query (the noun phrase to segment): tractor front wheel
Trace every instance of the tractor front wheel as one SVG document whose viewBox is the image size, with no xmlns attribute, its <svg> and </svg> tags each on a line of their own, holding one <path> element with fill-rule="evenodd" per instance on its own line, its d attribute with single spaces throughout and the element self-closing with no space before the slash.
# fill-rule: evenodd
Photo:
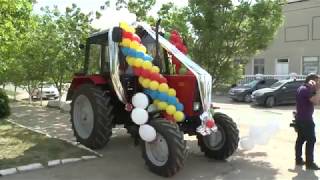
<svg viewBox="0 0 320 180">
<path fill-rule="evenodd" d="M 92 149 L 98 149 L 103 147 L 109 140 L 112 133 L 112 123 L 114 116 L 112 112 L 113 107 L 111 103 L 111 99 L 109 96 L 105 96 L 103 91 L 97 87 L 89 84 L 85 84 L 76 90 L 71 104 L 71 119 L 73 131 L 77 141 L 83 145 Z"/>
<path fill-rule="evenodd" d="M 197 135 L 198 143 L 202 152 L 209 158 L 220 160 L 224 160 L 230 156 L 234 153 L 238 146 L 239 138 L 239 131 L 236 124 L 233 121 L 230 117 L 222 113 L 215 113 L 213 116 L 214 119 L 218 129 L 217 132 L 213 133 L 212 134 L 207 136 L 203 136 L 199 134 Z"/>
<path fill-rule="evenodd" d="M 142 143 L 142 149 L 143 157 L 147 165 L 151 171 L 161 176 L 168 177 L 172 176 L 175 174 L 183 167 L 185 158 L 187 153 L 186 148 L 186 141 L 184 141 L 183 134 L 179 129 L 178 125 L 174 123 L 168 121 L 164 119 L 159 118 L 159 119 L 150 120 L 149 124 L 156 129 L 157 135 L 155 140 L 151 142 L 146 142 Z"/>
</svg>

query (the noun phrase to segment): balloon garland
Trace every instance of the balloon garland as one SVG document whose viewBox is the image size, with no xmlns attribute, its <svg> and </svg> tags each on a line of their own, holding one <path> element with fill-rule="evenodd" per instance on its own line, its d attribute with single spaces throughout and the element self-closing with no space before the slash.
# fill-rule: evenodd
<svg viewBox="0 0 320 180">
<path fill-rule="evenodd" d="M 121 22 L 119 27 L 123 30 L 122 33 L 122 40 L 120 44 L 122 53 L 126 56 L 126 60 L 129 66 L 133 68 L 134 74 L 138 76 L 139 82 L 144 89 L 144 93 L 137 93 L 132 99 L 133 106 L 135 107 L 132 112 L 131 117 L 133 121 L 137 124 L 141 126 L 146 124 L 148 118 L 148 114 L 145 108 L 152 109 L 156 108 L 165 112 L 165 117 L 169 120 L 180 122 L 184 120 L 185 116 L 183 112 L 183 104 L 179 102 L 178 98 L 176 97 L 176 93 L 175 89 L 169 87 L 167 83 L 167 79 L 159 73 L 160 71 L 159 67 L 152 64 L 153 58 L 147 54 L 145 46 L 141 44 L 141 40 L 138 35 L 135 34 L 135 29 L 127 24 L 128 23 Z M 145 102 L 142 97 L 145 94 L 149 95 L 153 101 L 153 106 Z M 152 131 L 149 128 L 148 131 Z M 151 107 L 153 108 L 149 108 L 148 105 Z M 140 134 L 142 138 L 144 137 Z M 143 101 L 142 103 L 139 101 Z"/>
<path fill-rule="evenodd" d="M 178 31 L 174 30 L 169 34 L 165 34 L 166 40 L 167 38 L 170 42 L 172 44 L 179 50 L 184 54 L 187 55 L 188 51 L 187 47 L 186 46 L 183 42 L 183 40 L 181 36 Z M 175 72 L 178 74 L 192 74 L 192 72 L 191 71 L 186 69 L 186 67 L 181 64 L 181 63 L 176 57 L 171 54 L 172 56 L 172 62 L 175 66 Z"/>
</svg>

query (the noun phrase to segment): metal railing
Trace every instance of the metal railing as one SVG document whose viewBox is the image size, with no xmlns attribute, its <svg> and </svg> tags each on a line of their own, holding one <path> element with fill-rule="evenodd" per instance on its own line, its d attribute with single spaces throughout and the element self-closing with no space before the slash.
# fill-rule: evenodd
<svg viewBox="0 0 320 180">
<path fill-rule="evenodd" d="M 300 75 L 293 73 L 292 74 L 284 75 L 266 75 L 262 74 L 250 75 L 244 75 L 238 82 L 238 84 L 244 84 L 256 79 L 279 79 L 277 80 L 291 79 L 295 78 L 296 79 L 305 79 L 306 75 Z"/>
</svg>

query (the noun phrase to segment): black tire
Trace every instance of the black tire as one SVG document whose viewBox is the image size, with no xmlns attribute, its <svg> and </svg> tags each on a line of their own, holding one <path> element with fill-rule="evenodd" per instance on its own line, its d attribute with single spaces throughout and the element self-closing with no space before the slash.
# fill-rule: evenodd
<svg viewBox="0 0 320 180">
<path fill-rule="evenodd" d="M 143 142 L 142 145 L 142 154 L 146 164 L 152 172 L 161 176 L 168 177 L 170 177 L 174 175 L 183 167 L 185 158 L 187 157 L 186 142 L 183 136 L 183 132 L 181 132 L 177 124 L 161 118 L 158 119 L 150 120 L 149 125 L 150 125 L 155 128 L 156 131 L 166 140 L 168 147 L 169 154 L 168 155 L 168 159 L 165 163 L 164 165 L 160 166 L 154 164 L 150 159 L 146 151 L 147 142 Z"/>
<path fill-rule="evenodd" d="M 103 148 L 109 140 L 112 134 L 112 123 L 114 118 L 113 111 L 113 107 L 111 103 L 111 98 L 104 93 L 101 89 L 90 84 L 85 84 L 76 90 L 73 96 L 71 107 L 71 118 L 72 128 L 77 141 L 88 148 L 95 149 Z M 81 95 L 86 96 L 90 102 L 93 112 L 93 128 L 88 138 L 82 138 L 78 133 L 75 126 L 74 111 L 74 101 Z"/>
<path fill-rule="evenodd" d="M 218 160 L 224 160 L 230 156 L 235 152 L 238 147 L 239 137 L 239 131 L 235 122 L 228 116 L 222 113 L 215 113 L 213 116 L 215 122 L 223 137 L 222 142 L 220 142 L 217 146 L 213 147 L 209 147 L 205 141 L 206 141 L 206 137 L 199 134 L 197 135 L 198 143 L 202 152 L 204 152 L 204 153 L 206 157 Z"/>
<path fill-rule="evenodd" d="M 274 96 L 270 96 L 266 98 L 265 105 L 266 107 L 271 108 L 276 104 L 275 101 L 275 97 Z"/>
</svg>

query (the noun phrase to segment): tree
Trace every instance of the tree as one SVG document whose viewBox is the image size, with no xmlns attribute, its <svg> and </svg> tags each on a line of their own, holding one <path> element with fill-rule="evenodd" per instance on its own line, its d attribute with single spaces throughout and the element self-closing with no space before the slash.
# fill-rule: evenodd
<svg viewBox="0 0 320 180">
<path fill-rule="evenodd" d="M 180 33 L 184 40 L 188 42 L 187 44 L 191 43 L 192 39 L 190 31 L 190 27 L 188 27 L 188 12 L 186 8 L 179 8 L 176 6 L 171 2 L 165 4 L 164 5 L 163 3 L 160 9 L 157 13 L 158 14 L 158 18 L 161 18 L 161 27 L 163 27 L 166 32 L 169 32 L 173 30 L 177 30 Z"/>
<path fill-rule="evenodd" d="M 32 10 L 32 0 L 0 0 L 0 30 L 0 73 L 7 68 L 7 64 L 10 60 L 14 60 L 11 58 L 11 54 L 15 54 L 14 50 L 18 50 L 15 45 L 17 41 L 24 37 L 24 36 L 27 31 L 28 27 L 33 25 L 31 21 L 30 14 Z"/>
<path fill-rule="evenodd" d="M 234 58 L 244 58 L 252 56 L 258 51 L 267 47 L 269 43 L 273 38 L 275 33 L 282 22 L 282 13 L 281 0 L 257 0 L 254 4 L 246 1 L 240 1 L 239 5 L 235 6 L 231 0 L 218 0 L 214 1 L 206 0 L 189 0 L 189 19 L 193 27 L 196 38 L 192 50 L 194 59 L 195 59 L 205 67 L 215 80 L 214 85 L 224 83 L 228 83 L 234 76 L 239 77 L 238 66 L 234 64 Z"/>
<path fill-rule="evenodd" d="M 137 20 L 140 21 L 145 21 L 150 23 L 153 24 L 155 23 L 155 19 L 152 17 L 148 15 L 148 13 L 156 3 L 156 0 L 117 0 L 116 5 L 117 10 L 124 8 L 127 8 L 131 13 L 136 14 Z"/>
<path fill-rule="evenodd" d="M 90 22 L 93 20 L 92 13 L 86 14 L 82 13 L 80 8 L 79 8 L 74 4 L 72 4 L 72 7 L 67 7 L 64 13 L 59 12 L 56 6 L 52 11 L 48 8 L 42 9 L 45 13 L 43 18 L 47 19 L 43 25 L 48 27 L 48 23 L 46 21 L 51 21 L 50 26 L 46 30 L 51 36 L 47 43 L 53 45 L 50 49 L 46 54 L 46 57 L 51 60 L 48 65 L 48 76 L 54 83 L 58 90 L 61 96 L 63 87 L 63 83 L 70 81 L 74 73 L 79 71 L 82 67 L 83 63 L 83 51 L 79 47 L 93 30 L 90 25 Z M 96 18 L 100 17 L 99 13 L 96 12 Z"/>
</svg>

